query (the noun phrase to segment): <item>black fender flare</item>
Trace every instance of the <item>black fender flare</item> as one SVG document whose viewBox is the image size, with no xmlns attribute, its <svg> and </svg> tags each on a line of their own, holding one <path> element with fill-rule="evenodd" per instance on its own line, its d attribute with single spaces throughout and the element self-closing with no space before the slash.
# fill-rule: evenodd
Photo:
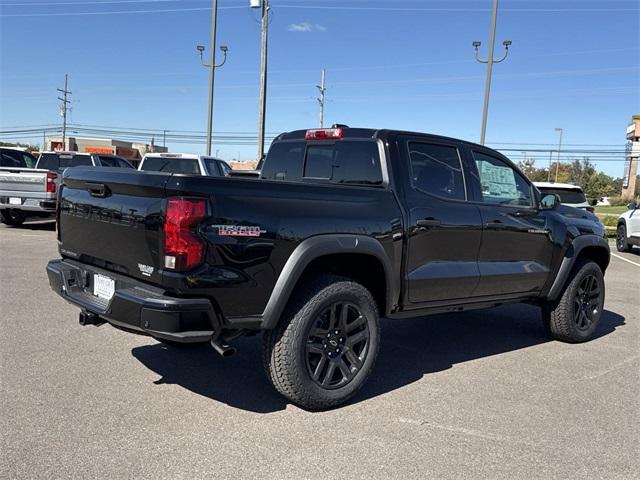
<svg viewBox="0 0 640 480">
<path fill-rule="evenodd" d="M 579 236 L 574 238 L 569 246 L 566 250 L 556 277 L 547 295 L 547 300 L 556 300 L 561 294 L 564 286 L 577 259 L 584 248 L 591 247 L 596 247 L 604 249 L 609 256 L 610 249 L 606 239 L 595 235 L 589 234 Z"/>
<path fill-rule="evenodd" d="M 371 255 L 380 261 L 384 269 L 385 274 L 386 294 L 387 306 L 393 297 L 393 282 L 391 261 L 382 245 L 377 239 L 362 235 L 340 234 L 328 234 L 311 237 L 303 241 L 296 247 L 287 261 L 279 276 L 262 315 L 262 329 L 270 329 L 275 328 L 297 284 L 306 268 L 313 260 L 326 255 L 345 253 L 353 253 Z M 387 312 L 381 312 L 382 316 Z"/>
</svg>

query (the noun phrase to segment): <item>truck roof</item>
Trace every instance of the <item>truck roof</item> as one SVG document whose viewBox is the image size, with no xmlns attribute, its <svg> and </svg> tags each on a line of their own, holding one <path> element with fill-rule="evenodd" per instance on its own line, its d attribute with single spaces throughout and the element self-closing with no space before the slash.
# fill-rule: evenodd
<svg viewBox="0 0 640 480">
<path fill-rule="evenodd" d="M 342 128 L 342 138 L 381 138 L 390 135 L 412 135 L 431 138 L 435 140 L 442 140 L 465 144 L 479 148 L 491 148 L 475 143 L 457 138 L 428 133 L 411 131 L 388 129 L 382 129 L 350 127 L 337 124 L 329 128 L 325 128 L 325 130 L 332 128 Z M 304 139 L 307 131 L 312 130 L 321 130 L 323 129 L 311 128 L 313 129 L 297 130 L 283 133 L 276 137 L 273 141 Z"/>
<path fill-rule="evenodd" d="M 73 155 L 84 155 L 88 156 L 92 154 L 91 153 L 72 151 L 42 151 L 41 154 L 52 154 Z"/>
<path fill-rule="evenodd" d="M 155 153 L 148 153 L 143 156 L 146 158 L 170 158 L 191 159 L 195 160 L 202 159 L 213 159 L 223 161 L 223 160 L 213 156 L 201 155 L 197 154 L 185 153 L 173 153 L 165 152 L 159 153 L 153 152 Z"/>
</svg>

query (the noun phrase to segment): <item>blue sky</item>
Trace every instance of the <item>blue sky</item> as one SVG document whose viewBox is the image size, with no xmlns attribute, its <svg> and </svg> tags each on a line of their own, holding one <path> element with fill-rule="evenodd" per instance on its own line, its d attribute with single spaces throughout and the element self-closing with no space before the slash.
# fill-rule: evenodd
<svg viewBox="0 0 640 480">
<path fill-rule="evenodd" d="M 485 67 L 475 62 L 471 41 L 482 40 L 481 55 L 486 57 L 491 0 L 272 0 L 267 127 L 268 133 L 317 126 L 316 88 L 322 67 L 327 69 L 326 123 L 419 130 L 479 141 Z M 210 0 L 0 0 L 1 66 L 0 128 L 59 123 L 56 88 L 62 86 L 64 74 L 69 72 L 73 103 L 71 121 L 78 124 L 175 130 L 205 130 L 208 71 L 199 65 L 195 44 L 209 45 Z M 564 144 L 581 148 L 623 150 L 625 128 L 632 114 L 640 113 L 639 84 L 640 4 L 633 0 L 559 0 L 549 1 L 501 0 L 495 54 L 502 54 L 502 40 L 513 40 L 509 59 L 495 66 L 486 143 L 503 147 L 504 143 L 531 144 L 510 146 L 524 151 L 556 144 L 558 136 L 553 127 L 564 128 Z M 219 0 L 218 43 L 229 45 L 229 62 L 217 71 L 214 132 L 256 132 L 259 85 L 259 28 L 257 12 L 248 9 L 248 0 Z M 215 145 L 223 158 L 255 158 L 255 146 Z M 623 161 L 600 161 L 598 166 L 611 175 L 621 176 Z M 199 152 L 204 145 L 168 144 L 175 150 Z M 578 147 L 586 144 L 612 147 Z M 538 158 L 538 167 L 549 161 Z"/>
</svg>

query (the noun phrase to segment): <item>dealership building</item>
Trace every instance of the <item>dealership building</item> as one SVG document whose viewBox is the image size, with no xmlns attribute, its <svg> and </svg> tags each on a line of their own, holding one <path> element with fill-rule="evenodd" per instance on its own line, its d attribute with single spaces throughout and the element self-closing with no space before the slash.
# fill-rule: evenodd
<svg viewBox="0 0 640 480">
<path fill-rule="evenodd" d="M 146 153 L 157 152 L 163 153 L 169 151 L 166 147 L 154 145 L 153 141 L 149 144 L 134 143 L 120 140 L 100 138 L 72 137 L 66 137 L 64 147 L 62 143 L 62 137 L 48 137 L 46 144 L 46 151 L 75 151 L 85 153 L 114 154 L 126 159 L 130 161 L 134 166 L 138 166 L 139 162 Z"/>
<path fill-rule="evenodd" d="M 621 196 L 626 199 L 630 200 L 634 198 L 636 188 L 638 169 L 638 163 L 640 160 L 640 115 L 634 115 L 626 131 L 626 135 L 627 143 L 626 148 L 625 163 Z"/>
</svg>

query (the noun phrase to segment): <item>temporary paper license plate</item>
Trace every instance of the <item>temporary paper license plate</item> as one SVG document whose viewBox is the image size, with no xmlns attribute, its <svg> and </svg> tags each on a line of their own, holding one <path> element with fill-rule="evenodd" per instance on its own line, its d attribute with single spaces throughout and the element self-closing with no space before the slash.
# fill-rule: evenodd
<svg viewBox="0 0 640 480">
<path fill-rule="evenodd" d="M 101 298 L 109 300 L 113 297 L 115 290 L 115 281 L 112 279 L 103 275 L 95 274 L 93 284 L 93 294 Z"/>
<path fill-rule="evenodd" d="M 10 197 L 9 200 L 9 204 L 14 205 L 22 205 L 22 199 L 20 198 L 14 197 Z"/>
</svg>

